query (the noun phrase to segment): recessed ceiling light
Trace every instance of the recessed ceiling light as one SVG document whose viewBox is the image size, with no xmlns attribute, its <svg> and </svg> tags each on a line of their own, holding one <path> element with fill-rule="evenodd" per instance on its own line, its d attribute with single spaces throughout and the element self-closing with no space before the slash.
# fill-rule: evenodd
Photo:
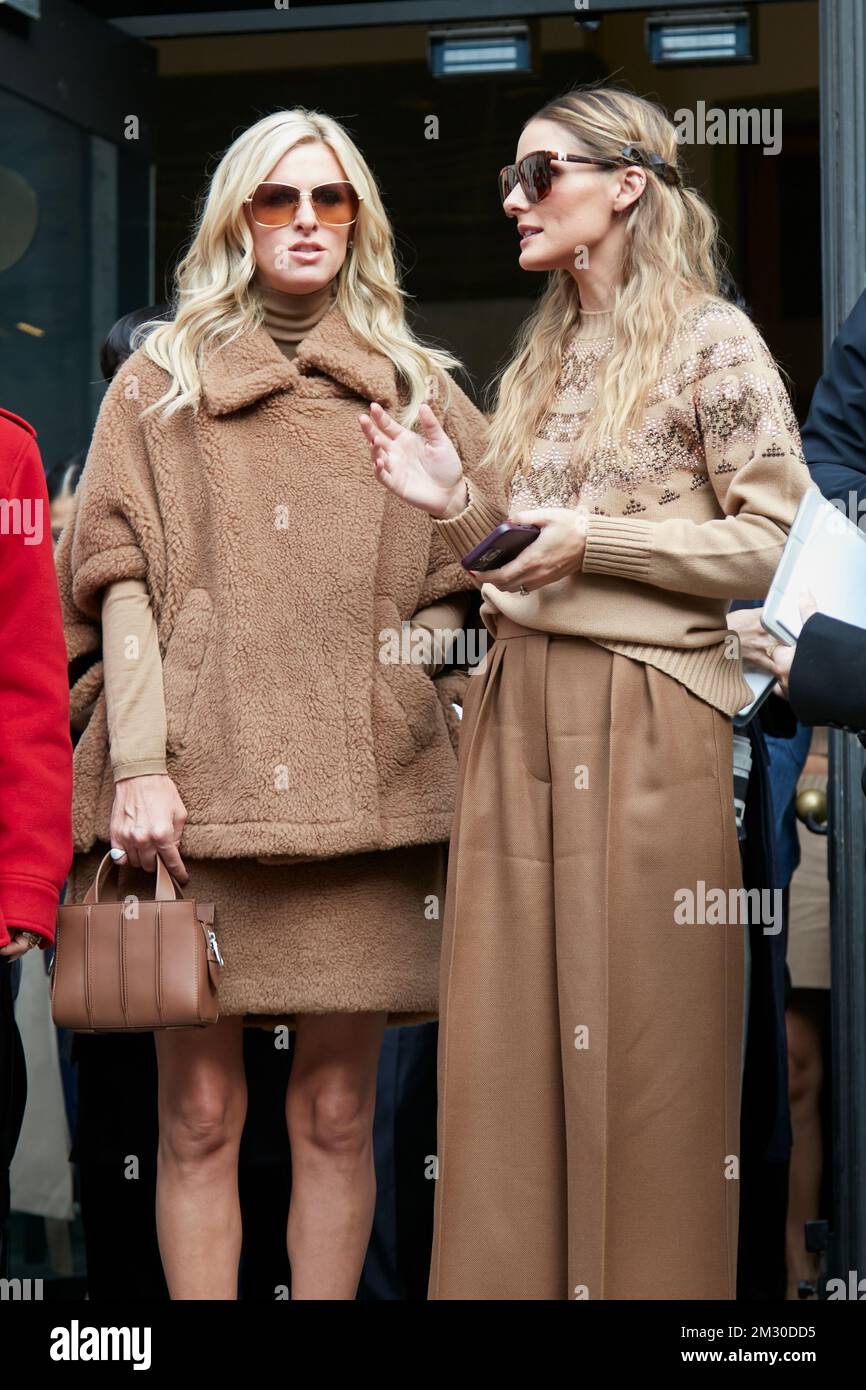
<svg viewBox="0 0 866 1390">
<path fill-rule="evenodd" d="M 751 17 L 745 9 L 664 12 L 648 17 L 646 21 L 646 43 L 650 59 L 655 65 L 744 63 L 755 61 L 752 49 Z"/>
<path fill-rule="evenodd" d="M 428 64 L 433 75 L 440 78 L 482 75 L 504 72 L 531 72 L 531 58 L 529 28 L 524 23 L 470 28 L 434 29 L 428 32 Z"/>
</svg>

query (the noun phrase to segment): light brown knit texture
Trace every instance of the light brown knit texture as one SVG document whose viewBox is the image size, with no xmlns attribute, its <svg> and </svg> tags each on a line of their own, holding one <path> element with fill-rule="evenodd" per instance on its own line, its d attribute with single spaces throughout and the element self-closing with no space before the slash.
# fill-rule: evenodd
<svg viewBox="0 0 866 1390">
<path fill-rule="evenodd" d="M 333 281 L 310 294 L 296 295 L 274 289 L 257 277 L 256 283 L 264 312 L 264 326 L 277 346 L 289 360 L 293 359 L 300 343 L 322 318 L 334 302 L 334 286 Z"/>
<path fill-rule="evenodd" d="M 107 719 L 113 777 L 115 781 L 132 777 L 166 773 L 166 738 L 167 732 L 162 663 L 159 649 L 157 628 L 146 583 L 143 579 L 128 579 L 109 584 L 104 591 L 101 618 Z"/>
<path fill-rule="evenodd" d="M 662 376 L 652 387 L 642 425 L 628 437 L 632 457 L 617 449 L 601 449 L 586 468 L 574 461 L 574 443 L 595 399 L 598 368 L 613 346 L 611 313 L 584 315 L 566 346 L 554 406 L 542 425 L 523 473 L 516 475 L 508 497 L 494 464 L 466 474 L 470 503 L 455 519 L 435 523 L 456 555 L 463 556 L 509 515 L 535 508 L 585 506 L 590 514 L 582 571 L 523 596 L 483 585 L 482 617 L 494 636 L 499 614 L 536 630 L 587 637 L 608 648 L 661 669 L 730 716 L 752 698 L 724 619 L 731 599 L 762 599 L 768 590 L 802 493 L 812 485 L 789 396 L 764 340 L 747 315 L 725 301 L 712 301 L 689 309 L 665 354 Z"/>
</svg>

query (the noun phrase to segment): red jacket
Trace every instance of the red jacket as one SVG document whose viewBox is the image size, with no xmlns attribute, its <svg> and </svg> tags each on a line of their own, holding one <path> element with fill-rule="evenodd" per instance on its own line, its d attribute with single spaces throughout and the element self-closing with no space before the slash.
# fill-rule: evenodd
<svg viewBox="0 0 866 1390">
<path fill-rule="evenodd" d="M 66 652 L 54 564 L 48 495 L 34 428 L 15 415 L 0 408 L 0 947 L 9 943 L 9 927 L 25 928 L 41 935 L 46 946 L 53 942 L 57 901 L 72 859 L 71 814 L 72 772 Z"/>
</svg>

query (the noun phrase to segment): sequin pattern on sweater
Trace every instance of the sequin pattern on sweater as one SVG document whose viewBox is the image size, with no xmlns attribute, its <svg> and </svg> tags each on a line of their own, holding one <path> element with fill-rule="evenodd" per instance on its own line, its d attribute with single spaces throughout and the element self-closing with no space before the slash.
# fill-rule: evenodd
<svg viewBox="0 0 866 1390">
<path fill-rule="evenodd" d="M 641 428 L 627 432 L 628 452 L 612 445 L 602 446 L 587 465 L 580 462 L 577 446 L 582 426 L 597 399 L 596 383 L 601 366 L 614 344 L 610 334 L 585 339 L 579 329 L 567 341 L 553 405 L 534 441 L 525 472 L 516 474 L 511 490 L 511 509 L 585 505 L 593 514 L 662 516 L 684 491 L 692 492 L 708 483 L 706 453 L 712 454 L 714 476 L 734 472 L 756 447 L 763 453 L 798 435 L 796 420 L 787 393 L 776 375 L 773 359 L 759 334 L 742 331 L 743 316 L 727 304 L 710 303 L 688 313 L 662 359 L 662 375 L 650 390 Z M 748 369 L 757 365 L 768 373 Z"/>
</svg>

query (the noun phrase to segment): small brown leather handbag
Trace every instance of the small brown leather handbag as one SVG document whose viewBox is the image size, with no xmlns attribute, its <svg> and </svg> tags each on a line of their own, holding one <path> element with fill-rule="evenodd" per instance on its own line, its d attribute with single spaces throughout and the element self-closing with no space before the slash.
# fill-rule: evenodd
<svg viewBox="0 0 866 1390">
<path fill-rule="evenodd" d="M 110 876 L 100 901 L 106 865 L 117 868 L 109 853 L 105 855 L 82 904 L 61 904 L 57 910 L 56 947 L 51 973 L 52 1016 L 55 1024 L 80 1032 L 135 1032 L 177 1028 L 201 1027 L 218 1021 L 218 986 L 223 962 L 213 927 L 215 905 L 185 898 L 160 857 L 156 856 L 156 896 L 153 902 L 132 897 L 118 901 L 115 876 Z"/>
</svg>

